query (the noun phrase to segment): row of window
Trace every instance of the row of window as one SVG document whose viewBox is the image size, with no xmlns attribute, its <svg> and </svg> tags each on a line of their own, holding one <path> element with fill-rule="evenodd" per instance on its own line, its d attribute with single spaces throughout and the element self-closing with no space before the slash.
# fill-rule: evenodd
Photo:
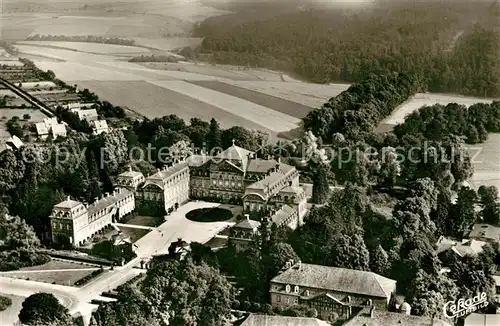
<svg viewBox="0 0 500 326">
<path fill-rule="evenodd" d="M 287 305 L 291 304 L 291 299 L 290 297 L 286 297 L 285 302 Z M 298 305 L 298 298 L 296 297 L 294 298 L 293 299 L 293 303 L 294 305 Z M 277 295 L 277 302 L 281 302 L 281 295 Z"/>
</svg>

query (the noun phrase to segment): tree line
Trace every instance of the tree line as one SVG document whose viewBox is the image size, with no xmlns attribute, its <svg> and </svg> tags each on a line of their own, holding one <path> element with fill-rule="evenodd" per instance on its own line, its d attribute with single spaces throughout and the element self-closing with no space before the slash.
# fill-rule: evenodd
<svg viewBox="0 0 500 326">
<path fill-rule="evenodd" d="M 83 42 L 96 43 L 111 44 L 120 45 L 135 46 L 135 41 L 133 40 L 126 39 L 115 37 L 110 37 L 90 35 L 74 35 L 70 36 L 64 35 L 44 35 L 36 34 L 26 38 L 27 41 L 53 41 L 76 42 Z"/>
<path fill-rule="evenodd" d="M 425 86 L 419 76 L 412 74 L 395 73 L 386 75 L 371 75 L 350 87 L 335 97 L 330 98 L 323 106 L 310 112 L 303 120 L 304 130 L 310 130 L 317 136 L 321 137 L 323 141 L 329 143 L 334 133 L 341 133 L 351 140 L 362 139 L 364 135 L 373 131 L 383 119 L 389 116 L 394 109 L 415 93 L 422 90 Z"/>
<path fill-rule="evenodd" d="M 328 8 L 278 12 L 270 10 L 273 14 L 256 14 L 251 11 L 242 11 L 219 17 L 208 18 L 196 27 L 193 34 L 204 38 L 202 45 L 197 51 L 199 59 L 208 58 L 216 63 L 263 67 L 291 72 L 311 81 L 320 83 L 339 82 L 358 82 L 372 73 L 411 72 L 423 76 L 427 90 L 434 92 L 454 92 L 470 95 L 496 97 L 500 96 L 500 78 L 498 50 L 500 46 L 500 36 L 493 29 L 487 3 L 428 2 L 416 4 L 411 2 L 381 3 L 377 7 L 363 10 Z"/>
</svg>

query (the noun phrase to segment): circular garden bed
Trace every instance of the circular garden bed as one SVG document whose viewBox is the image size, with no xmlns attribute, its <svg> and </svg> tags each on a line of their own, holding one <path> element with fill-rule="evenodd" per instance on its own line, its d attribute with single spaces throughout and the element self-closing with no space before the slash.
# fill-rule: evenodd
<svg viewBox="0 0 500 326">
<path fill-rule="evenodd" d="M 192 221 L 199 222 L 216 222 L 225 221 L 230 219 L 234 216 L 230 210 L 214 207 L 216 208 L 206 208 L 196 209 L 191 211 L 186 214 L 186 218 Z"/>
</svg>

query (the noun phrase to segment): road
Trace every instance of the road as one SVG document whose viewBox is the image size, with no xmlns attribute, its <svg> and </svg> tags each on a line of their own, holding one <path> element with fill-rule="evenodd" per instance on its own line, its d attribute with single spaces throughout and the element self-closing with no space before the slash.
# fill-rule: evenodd
<svg viewBox="0 0 500 326">
<path fill-rule="evenodd" d="M 18 87 L 14 85 L 8 81 L 2 78 L 0 78 L 0 84 L 2 84 L 10 90 L 15 94 L 19 96 L 23 99 L 29 103 L 34 107 L 38 109 L 49 117 L 53 117 L 54 115 L 51 109 L 50 108 L 27 92 Z"/>
<path fill-rule="evenodd" d="M 180 238 L 188 242 L 207 242 L 222 229 L 235 222 L 224 222 L 204 223 L 194 222 L 186 219 L 185 214 L 193 209 L 219 206 L 219 203 L 195 202 L 189 202 L 166 218 L 164 223 L 140 239 L 135 244 L 137 257 L 124 266 L 106 272 L 84 286 L 79 288 L 4 277 L 0 276 L 0 292 L 25 297 L 40 291 L 54 294 L 70 311 L 73 315 L 79 313 L 88 317 L 96 306 L 88 303 L 93 299 L 110 300 L 100 296 L 102 292 L 111 290 L 131 279 L 135 276 L 146 271 L 135 267 L 144 259 L 148 259 L 153 255 L 167 253 L 170 243 Z"/>
</svg>

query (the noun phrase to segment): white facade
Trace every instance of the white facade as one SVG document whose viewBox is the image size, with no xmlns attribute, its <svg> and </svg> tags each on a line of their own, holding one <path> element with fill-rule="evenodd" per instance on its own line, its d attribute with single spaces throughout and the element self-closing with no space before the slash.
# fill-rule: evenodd
<svg viewBox="0 0 500 326">
<path fill-rule="evenodd" d="M 54 243 L 67 242 L 74 246 L 80 246 L 104 228 L 119 220 L 124 216 L 132 212 L 135 208 L 135 198 L 133 192 L 126 189 L 118 189 L 111 194 L 107 194 L 102 198 L 87 206 L 80 202 L 71 200 L 68 196 L 67 200 L 54 206 L 50 219 L 51 219 L 52 239 Z"/>
</svg>

